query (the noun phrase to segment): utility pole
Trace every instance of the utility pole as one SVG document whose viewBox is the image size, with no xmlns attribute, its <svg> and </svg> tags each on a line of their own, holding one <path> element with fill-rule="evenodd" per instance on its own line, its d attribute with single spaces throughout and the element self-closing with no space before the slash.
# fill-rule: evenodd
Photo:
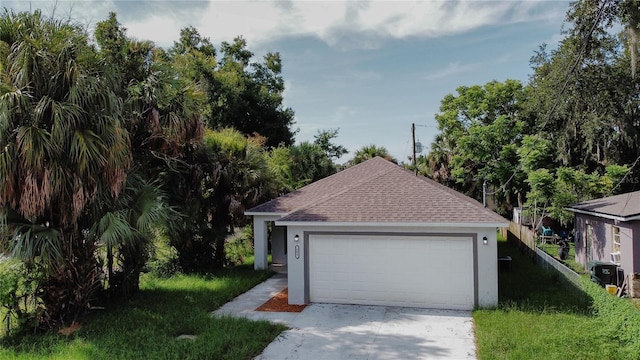
<svg viewBox="0 0 640 360">
<path fill-rule="evenodd" d="M 412 149 L 413 153 L 412 162 L 414 167 L 415 167 L 417 163 L 416 160 L 416 150 L 415 131 L 415 123 L 412 123 L 411 132 L 412 130 Z"/>
<path fill-rule="evenodd" d="M 487 207 L 486 197 L 487 193 L 487 184 L 485 179 L 483 182 L 483 207 Z"/>
</svg>

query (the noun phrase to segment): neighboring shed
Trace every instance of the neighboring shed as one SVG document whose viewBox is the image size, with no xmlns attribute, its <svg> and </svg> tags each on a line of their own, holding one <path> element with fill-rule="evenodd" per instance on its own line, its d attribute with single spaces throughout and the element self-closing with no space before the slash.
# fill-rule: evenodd
<svg viewBox="0 0 640 360">
<path fill-rule="evenodd" d="M 576 261 L 587 268 L 589 261 L 596 260 L 616 263 L 622 268 L 625 274 L 640 273 L 640 191 L 632 192 L 583 202 L 572 205 L 566 209 L 575 213 L 575 237 Z"/>
<path fill-rule="evenodd" d="M 272 221 L 285 237 L 288 272 L 289 304 L 316 302 L 422 307 L 452 309 L 470 309 L 496 305 L 498 300 L 497 269 L 497 228 L 509 225 L 507 221 L 475 200 L 381 158 L 377 157 L 347 169 L 288 194 L 248 210 L 245 214 L 253 216 L 255 237 L 255 268 L 267 268 L 267 224 Z M 272 243 L 281 242 L 274 236 Z"/>
</svg>

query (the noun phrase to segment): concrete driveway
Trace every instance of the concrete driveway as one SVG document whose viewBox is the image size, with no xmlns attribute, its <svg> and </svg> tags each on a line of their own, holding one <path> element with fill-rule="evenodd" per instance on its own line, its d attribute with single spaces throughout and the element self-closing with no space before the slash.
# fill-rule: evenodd
<svg viewBox="0 0 640 360">
<path fill-rule="evenodd" d="M 471 313 L 467 311 L 460 311 L 374 306 L 327 304 L 312 304 L 300 313 L 255 312 L 255 308 L 286 287 L 286 277 L 278 275 L 257 286 L 214 312 L 215 316 L 227 315 L 242 316 L 256 320 L 264 319 L 288 325 L 291 329 L 284 332 L 271 343 L 257 359 L 269 360 L 298 359 L 475 359 L 475 345 Z"/>
</svg>

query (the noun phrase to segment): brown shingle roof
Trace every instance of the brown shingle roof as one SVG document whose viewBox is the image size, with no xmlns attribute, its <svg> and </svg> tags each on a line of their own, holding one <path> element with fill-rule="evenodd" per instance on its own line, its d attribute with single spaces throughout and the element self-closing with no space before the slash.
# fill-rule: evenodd
<svg viewBox="0 0 640 360">
<path fill-rule="evenodd" d="M 286 195 L 251 209 L 246 213 L 279 213 L 288 214 L 279 221 L 326 222 L 432 223 L 507 223 L 505 219 L 492 211 L 483 207 L 479 202 L 429 179 L 416 175 L 389 161 L 376 157 Z"/>
<path fill-rule="evenodd" d="M 324 199 L 332 196 L 348 187 L 356 186 L 360 182 L 367 180 L 368 178 L 388 169 L 386 162 L 374 161 L 376 162 L 364 162 L 310 184 L 302 188 L 257 206 L 247 211 L 249 213 L 288 213 L 298 208 L 304 207 Z"/>
<path fill-rule="evenodd" d="M 572 211 L 579 210 L 577 211 L 592 213 L 596 216 L 600 214 L 626 218 L 640 215 L 640 191 L 636 191 L 628 193 L 582 202 L 572 205 L 568 209 Z"/>
</svg>

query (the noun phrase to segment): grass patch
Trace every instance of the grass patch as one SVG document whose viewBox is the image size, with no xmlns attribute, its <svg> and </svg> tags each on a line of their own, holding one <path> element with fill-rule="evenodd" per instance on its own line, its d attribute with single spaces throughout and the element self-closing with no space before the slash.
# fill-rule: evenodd
<svg viewBox="0 0 640 360">
<path fill-rule="evenodd" d="M 570 242 L 570 249 L 566 260 L 561 260 L 559 257 L 559 250 L 560 246 L 557 244 L 543 244 L 539 246 L 541 250 L 552 256 L 575 272 L 579 274 L 584 274 L 589 272 L 579 263 L 575 261 L 575 243 Z"/>
<path fill-rule="evenodd" d="M 563 280 L 557 273 L 539 268 L 515 246 L 506 242 L 499 242 L 499 256 L 512 256 L 512 271 L 499 273 L 499 305 L 497 309 L 485 309 L 473 311 L 479 359 L 617 359 L 638 358 L 640 342 L 636 335 L 640 330 L 640 313 L 631 300 L 618 298 L 607 293 L 601 288 L 585 279 L 582 290 Z"/>
<path fill-rule="evenodd" d="M 212 318 L 209 313 L 270 276 L 270 272 L 256 272 L 249 266 L 241 266 L 209 276 L 181 275 L 163 279 L 147 275 L 142 277 L 140 294 L 130 301 L 113 304 L 102 310 L 96 310 L 81 321 L 82 328 L 69 336 L 52 333 L 41 335 L 23 335 L 0 340 L 0 358 L 24 359 L 249 359 L 259 354 L 285 327 L 264 321 L 258 322 L 228 317 Z M 196 335 L 196 341 L 175 339 L 181 334 Z"/>
</svg>

